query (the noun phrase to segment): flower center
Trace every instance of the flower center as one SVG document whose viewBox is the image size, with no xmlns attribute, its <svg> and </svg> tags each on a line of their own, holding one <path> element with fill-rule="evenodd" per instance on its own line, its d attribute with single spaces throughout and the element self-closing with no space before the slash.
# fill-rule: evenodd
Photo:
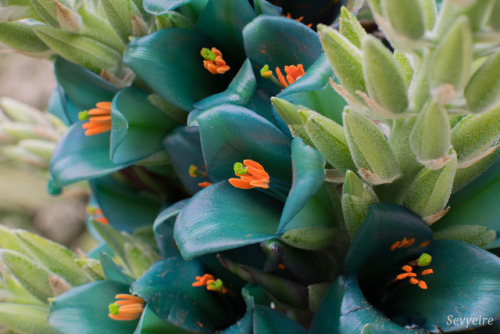
<svg viewBox="0 0 500 334">
<path fill-rule="evenodd" d="M 276 67 L 275 72 L 276 70 L 277 79 L 273 74 L 268 65 L 264 65 L 261 69 L 260 73 L 263 78 L 269 79 L 278 86 L 282 88 L 286 88 L 304 75 L 305 73 L 304 69 L 302 64 L 286 66 L 285 65 L 284 69 L 286 76 L 284 76 L 279 67 Z"/>
<path fill-rule="evenodd" d="M 235 187 L 241 189 L 248 189 L 257 188 L 268 189 L 270 180 L 269 174 L 265 171 L 264 167 L 258 163 L 249 159 L 243 160 L 243 164 L 238 162 L 234 164 L 234 169 L 235 175 L 240 178 L 232 178 L 228 181 Z"/>
<path fill-rule="evenodd" d="M 108 306 L 109 312 L 108 316 L 113 320 L 126 321 L 135 320 L 139 318 L 144 310 L 144 306 L 145 302 L 142 298 L 128 294 L 117 294 L 115 297 L 116 301 Z"/>
<path fill-rule="evenodd" d="M 203 63 L 205 68 L 213 75 L 222 74 L 226 73 L 230 68 L 226 63 L 223 58 L 221 51 L 214 47 L 212 47 L 211 50 L 207 48 L 203 48 L 201 51 L 201 55 L 204 59 Z"/>
<path fill-rule="evenodd" d="M 228 292 L 228 290 L 224 285 L 221 279 L 215 279 L 213 275 L 207 274 L 202 275 L 204 276 L 196 276 L 196 280 L 192 285 L 193 287 L 197 287 L 206 286 L 206 289 L 210 291 L 216 291 L 220 292 L 224 294 Z"/>
<path fill-rule="evenodd" d="M 416 285 L 420 288 L 424 290 L 428 288 L 425 281 L 416 277 L 420 276 L 418 275 L 423 276 L 433 274 L 433 269 L 425 269 L 420 272 L 419 275 L 415 272 L 414 271 L 414 267 L 420 268 L 427 266 L 431 263 L 432 259 L 431 255 L 428 254 L 423 252 L 417 260 L 411 261 L 408 265 L 404 265 L 401 269 L 402 269 L 403 273 L 397 275 L 393 282 L 402 280 L 409 279 L 409 284 Z M 418 272 L 418 268 L 416 271 Z"/>
<path fill-rule="evenodd" d="M 100 102 L 96 104 L 96 108 L 85 111 L 80 112 L 78 116 L 81 121 L 89 120 L 81 126 L 85 129 L 85 135 L 90 136 L 110 131 L 112 127 L 111 110 L 111 102 Z"/>
<path fill-rule="evenodd" d="M 109 223 L 108 219 L 104 216 L 102 210 L 99 208 L 94 207 L 89 205 L 88 207 L 87 205 L 87 212 L 90 216 L 90 218 L 102 224 L 106 225 L 110 224 Z"/>
</svg>

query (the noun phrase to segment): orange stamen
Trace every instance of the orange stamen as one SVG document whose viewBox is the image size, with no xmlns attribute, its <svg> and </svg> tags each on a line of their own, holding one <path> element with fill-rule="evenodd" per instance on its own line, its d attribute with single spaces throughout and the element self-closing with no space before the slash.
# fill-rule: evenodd
<svg viewBox="0 0 500 334">
<path fill-rule="evenodd" d="M 219 74 L 223 74 L 229 71 L 230 67 L 228 66 L 223 58 L 221 51 L 214 47 L 212 47 L 211 50 L 215 55 L 215 59 L 214 60 L 206 59 L 202 48 L 201 54 L 205 59 L 203 62 L 204 66 L 210 73 L 214 75 Z"/>
<path fill-rule="evenodd" d="M 276 72 L 279 80 L 281 84 L 285 87 L 287 87 L 305 74 L 305 72 L 302 64 L 298 64 L 297 66 L 293 65 L 287 66 L 284 67 L 285 72 L 287 75 L 285 80 L 285 78 L 281 71 L 277 66 L 276 68 Z"/>
<path fill-rule="evenodd" d="M 408 273 L 412 272 L 413 270 L 413 268 L 411 266 L 407 265 L 406 265 L 402 267 L 403 271 L 407 272 Z"/>
<path fill-rule="evenodd" d="M 420 282 L 418 280 L 412 277 L 413 278 L 410 278 L 409 282 L 412 284 L 417 284 Z"/>
<path fill-rule="evenodd" d="M 414 244 L 415 240 L 416 240 L 415 238 L 407 239 L 406 240 L 406 236 L 403 240 L 399 241 L 397 241 L 391 245 L 391 251 L 393 251 L 396 249 L 405 247 L 403 248 L 405 248 L 409 247 Z"/>
<path fill-rule="evenodd" d="M 302 21 L 304 18 L 304 16 L 302 16 L 296 19 L 293 19 L 298 22 L 302 22 Z M 288 13 L 285 15 L 282 16 L 288 18 L 292 19 L 291 13 Z M 308 24 L 307 27 L 312 27 L 312 23 L 310 24 Z"/>
<path fill-rule="evenodd" d="M 409 274 L 407 273 L 401 273 L 403 274 L 399 274 L 396 278 L 396 280 L 402 280 L 408 277 Z"/>
<path fill-rule="evenodd" d="M 433 271 L 433 269 L 427 269 L 423 271 L 422 271 L 421 275 L 427 275 L 435 273 Z"/>
<path fill-rule="evenodd" d="M 286 269 L 286 266 L 284 264 L 280 263 L 278 266 L 278 268 L 282 270 Z"/>
<path fill-rule="evenodd" d="M 143 299 L 139 297 L 126 294 L 117 294 L 115 296 L 116 302 L 110 305 L 110 312 L 108 315 L 111 319 L 115 320 L 124 321 L 129 321 L 138 319 L 141 315 L 144 310 L 144 305 L 145 303 Z"/>
<path fill-rule="evenodd" d="M 111 102 L 100 102 L 96 104 L 96 108 L 92 109 L 88 111 L 89 118 L 88 122 L 84 123 L 82 126 L 85 130 L 85 135 L 89 136 L 103 133 L 111 130 L 112 126 L 111 109 Z"/>
<path fill-rule="evenodd" d="M 426 289 L 428 288 L 426 282 L 425 282 L 421 280 L 418 282 L 418 286 L 422 289 Z"/>
<path fill-rule="evenodd" d="M 205 188 L 213 184 L 209 182 L 200 182 L 202 183 L 198 183 L 198 186 L 202 188 Z"/>
<path fill-rule="evenodd" d="M 251 189 L 256 187 L 266 189 L 268 189 L 270 180 L 269 174 L 265 171 L 264 167 L 258 163 L 249 159 L 243 160 L 243 164 L 246 168 L 246 174 L 240 174 L 234 173 L 241 178 L 232 178 L 228 181 L 235 187 L 241 189 Z"/>
<path fill-rule="evenodd" d="M 99 217 L 95 219 L 98 222 L 105 225 L 108 225 L 109 223 L 108 219 L 106 217 L 102 216 L 103 217 Z"/>
<path fill-rule="evenodd" d="M 202 276 L 196 276 L 196 280 L 192 285 L 193 287 L 197 287 L 206 286 L 206 289 L 210 291 L 216 291 L 220 292 L 224 294 L 228 292 L 229 291 L 225 288 L 220 279 L 215 280 L 214 276 L 209 274 L 205 274 Z"/>
</svg>

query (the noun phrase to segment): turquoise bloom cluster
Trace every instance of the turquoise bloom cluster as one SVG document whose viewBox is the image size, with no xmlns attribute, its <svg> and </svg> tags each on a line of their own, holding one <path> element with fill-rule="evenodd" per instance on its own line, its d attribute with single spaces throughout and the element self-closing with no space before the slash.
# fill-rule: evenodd
<svg viewBox="0 0 500 334">
<path fill-rule="evenodd" d="M 58 86 L 51 97 L 49 111 L 69 127 L 53 152 L 50 165 L 49 191 L 56 196 L 73 183 L 88 182 L 90 190 L 86 228 L 99 245 L 87 254 L 79 255 L 44 239 L 42 248 L 36 246 L 30 233 L 0 229 L 0 255 L 13 296 L 0 303 L 0 324 L 18 333 L 312 333 L 442 333 L 474 330 L 478 333 L 498 332 L 500 313 L 500 212 L 496 204 L 500 190 L 499 140 L 500 136 L 500 80 L 487 74 L 500 69 L 499 30 L 500 0 L 459 1 L 411 0 L 371 0 L 360 13 L 379 24 L 381 41 L 367 33 L 356 17 L 364 1 L 198 0 L 6 1 L 0 12 L 7 19 L 0 23 L 0 41 L 22 53 L 53 58 Z M 24 303 L 36 314 L 28 325 L 21 322 L 16 307 Z M 16 41 L 12 32 L 24 37 Z"/>
</svg>

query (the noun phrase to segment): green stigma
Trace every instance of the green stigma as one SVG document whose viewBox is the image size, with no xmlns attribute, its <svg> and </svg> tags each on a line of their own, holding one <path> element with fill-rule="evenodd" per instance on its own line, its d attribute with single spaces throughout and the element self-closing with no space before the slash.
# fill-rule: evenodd
<svg viewBox="0 0 500 334">
<path fill-rule="evenodd" d="M 119 305 L 117 305 L 114 303 L 110 304 L 109 304 L 108 308 L 110 313 L 114 315 L 118 315 L 119 313 Z"/>
<path fill-rule="evenodd" d="M 432 256 L 427 253 L 422 253 L 417 261 L 418 266 L 422 267 L 430 264 L 432 260 Z"/>
<path fill-rule="evenodd" d="M 84 121 L 88 119 L 89 117 L 88 112 L 89 111 L 85 110 L 78 113 L 78 118 L 80 121 Z"/>
<path fill-rule="evenodd" d="M 215 61 L 216 56 L 214 52 L 213 52 L 207 48 L 203 48 L 201 52 L 201 56 L 202 55 L 204 59 L 212 61 Z"/>
<path fill-rule="evenodd" d="M 266 78 L 271 77 L 269 76 L 273 74 L 269 74 L 270 70 L 269 72 L 269 67 L 267 64 L 265 65 L 261 68 L 260 73 L 262 77 Z"/>
<path fill-rule="evenodd" d="M 211 283 L 207 284 L 208 288 L 209 286 L 211 290 L 218 291 L 222 291 L 223 289 L 223 283 L 221 279 L 217 279 Z"/>
<path fill-rule="evenodd" d="M 198 174 L 198 169 L 195 165 L 191 165 L 189 166 L 189 170 L 188 172 L 190 176 L 191 177 L 193 178 L 197 176 Z"/>
<path fill-rule="evenodd" d="M 238 162 L 234 164 L 234 171 L 236 175 L 245 175 L 247 173 L 247 169 L 242 163 Z"/>
</svg>

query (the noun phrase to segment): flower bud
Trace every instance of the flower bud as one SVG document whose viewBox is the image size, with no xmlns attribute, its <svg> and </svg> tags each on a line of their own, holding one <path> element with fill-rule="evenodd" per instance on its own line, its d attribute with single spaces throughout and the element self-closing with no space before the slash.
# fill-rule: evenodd
<svg viewBox="0 0 500 334">
<path fill-rule="evenodd" d="M 42 19 L 48 24 L 53 27 L 58 28 L 60 27 L 57 17 L 57 10 L 56 1 L 52 0 L 30 0 L 32 6 Z M 66 5 L 68 4 L 64 1 L 61 1 Z"/>
<path fill-rule="evenodd" d="M 494 151 L 500 136 L 500 105 L 491 110 L 478 115 L 470 115 L 462 119 L 451 131 L 451 143 L 457 153 L 458 164 L 459 168 L 464 168 L 469 166 L 480 160 Z"/>
<path fill-rule="evenodd" d="M 16 303 L 0 303 L 0 319 L 2 319 L 2 325 L 16 333 L 37 333 L 56 334 L 55 330 L 49 326 L 47 319 L 49 315 L 49 307 L 44 305 L 35 305 Z"/>
<path fill-rule="evenodd" d="M 76 258 L 76 263 L 80 266 L 90 280 L 93 281 L 103 280 L 105 277 L 105 275 L 101 264 L 98 260 L 90 258 L 78 258 L 77 260 Z"/>
<path fill-rule="evenodd" d="M 403 1 L 399 0 L 380 0 L 381 9 L 384 17 L 388 20 L 395 32 L 400 35 L 408 38 L 414 40 L 420 39 L 425 34 L 425 23 L 424 12 L 420 0 L 407 0 Z"/>
<path fill-rule="evenodd" d="M 495 31 L 500 33 L 500 19 L 499 21 L 500 13 L 500 0 L 494 0 L 494 2 L 488 22 L 489 27 Z"/>
<path fill-rule="evenodd" d="M 116 33 L 121 39 L 124 43 L 128 43 L 129 39 L 129 36 L 133 36 L 133 25 L 132 20 L 131 1 L 115 0 L 110 0 L 102 2 L 102 7 L 107 17 L 109 22 Z"/>
<path fill-rule="evenodd" d="M 128 242 L 124 244 L 124 249 L 126 260 L 128 265 L 135 277 L 140 277 L 143 273 L 149 269 L 153 262 L 152 259 L 148 258 L 137 245 Z"/>
<path fill-rule="evenodd" d="M 405 112 L 408 107 L 407 88 L 402 70 L 395 61 L 391 52 L 378 40 L 370 36 L 363 38 L 362 46 L 363 56 L 363 72 L 367 90 L 371 98 L 381 106 L 386 109 L 391 113 L 398 114 Z"/>
<path fill-rule="evenodd" d="M 18 144 L 20 147 L 33 154 L 37 156 L 48 163 L 55 148 L 56 144 L 57 143 L 44 140 L 34 139 L 24 139 L 26 140 L 21 140 Z"/>
<path fill-rule="evenodd" d="M 491 109 L 500 103 L 500 76 L 497 74 L 500 73 L 500 51 L 497 51 L 495 54 L 491 55 L 485 63 L 473 74 L 466 87 L 464 92 L 467 106 L 472 113 L 480 113 Z"/>
<path fill-rule="evenodd" d="M 351 238 L 353 237 L 368 215 L 370 205 L 378 202 L 377 196 L 373 190 L 369 185 L 365 184 L 358 178 L 356 174 L 351 171 L 347 171 L 345 180 L 342 191 L 342 210 L 347 230 Z"/>
<path fill-rule="evenodd" d="M 46 303 L 48 298 L 53 297 L 53 294 L 49 282 L 49 277 L 54 274 L 39 264 L 20 253 L 11 250 L 1 249 L 0 252 L 0 259 L 12 274 L 27 291 L 42 302 Z"/>
<path fill-rule="evenodd" d="M 431 60 L 429 71 L 430 75 L 429 80 L 431 92 L 434 100 L 443 105 L 451 103 L 459 94 L 466 85 L 471 70 L 473 57 L 472 52 L 473 46 L 472 33 L 470 29 L 469 22 L 466 16 L 461 16 L 453 25 L 440 41 L 435 50 Z"/>
<path fill-rule="evenodd" d="M 356 91 L 366 92 L 362 69 L 362 55 L 360 50 L 345 37 L 332 28 L 319 24 L 318 29 L 319 36 L 327 57 L 338 79 L 345 89 L 354 97 L 360 100 L 357 96 Z"/>
<path fill-rule="evenodd" d="M 24 54 L 34 57 L 47 57 L 52 53 L 50 49 L 36 34 L 32 28 L 36 25 L 41 25 L 40 22 L 36 23 L 26 20 L 21 21 L 11 22 L 0 22 L 0 42 Z"/>
<path fill-rule="evenodd" d="M 427 168 L 422 169 L 407 192 L 403 201 L 403 205 L 419 215 L 430 224 L 443 216 L 441 214 L 447 205 L 453 186 L 453 182 L 457 168 L 456 154 L 453 153 L 452 157 L 440 170 L 434 170 Z"/>
<path fill-rule="evenodd" d="M 335 122 L 315 112 L 301 109 L 300 114 L 307 118 L 305 125 L 305 129 L 308 136 L 316 148 L 333 167 L 343 172 L 349 169 L 354 169 L 355 167 L 354 163 L 352 160 L 343 127 Z"/>
<path fill-rule="evenodd" d="M 448 239 L 461 241 L 476 245 L 480 247 L 484 247 L 491 243 L 497 239 L 497 234 L 495 230 L 488 229 L 487 227 L 479 225 L 459 225 L 455 226 L 452 226 L 443 230 L 438 231 L 434 232 L 433 236 L 435 240 L 444 239 Z"/>
<path fill-rule="evenodd" d="M 339 32 L 345 37 L 354 45 L 359 48 L 361 48 L 361 42 L 367 34 L 366 32 L 354 15 L 348 10 L 344 7 L 342 7 L 341 10 L 339 28 Z"/>
<path fill-rule="evenodd" d="M 428 168 L 433 169 L 441 169 L 450 159 L 449 155 L 451 136 L 449 117 L 446 111 L 443 107 L 436 103 L 430 102 L 419 115 L 410 135 L 410 145 L 419 162 L 423 164 Z"/>
<path fill-rule="evenodd" d="M 119 71 L 121 67 L 121 55 L 112 49 L 90 38 L 74 34 L 47 26 L 35 26 L 34 29 L 37 35 L 49 46 L 60 55 L 70 61 L 85 67 L 97 73 L 104 69 L 113 72 Z"/>
<path fill-rule="evenodd" d="M 390 183 L 401 175 L 398 162 L 387 140 L 382 132 L 369 120 L 357 112 L 348 107 L 344 110 L 343 121 L 348 145 L 354 162 L 358 170 L 358 174 L 368 182 L 375 185 L 379 184 Z"/>
</svg>

